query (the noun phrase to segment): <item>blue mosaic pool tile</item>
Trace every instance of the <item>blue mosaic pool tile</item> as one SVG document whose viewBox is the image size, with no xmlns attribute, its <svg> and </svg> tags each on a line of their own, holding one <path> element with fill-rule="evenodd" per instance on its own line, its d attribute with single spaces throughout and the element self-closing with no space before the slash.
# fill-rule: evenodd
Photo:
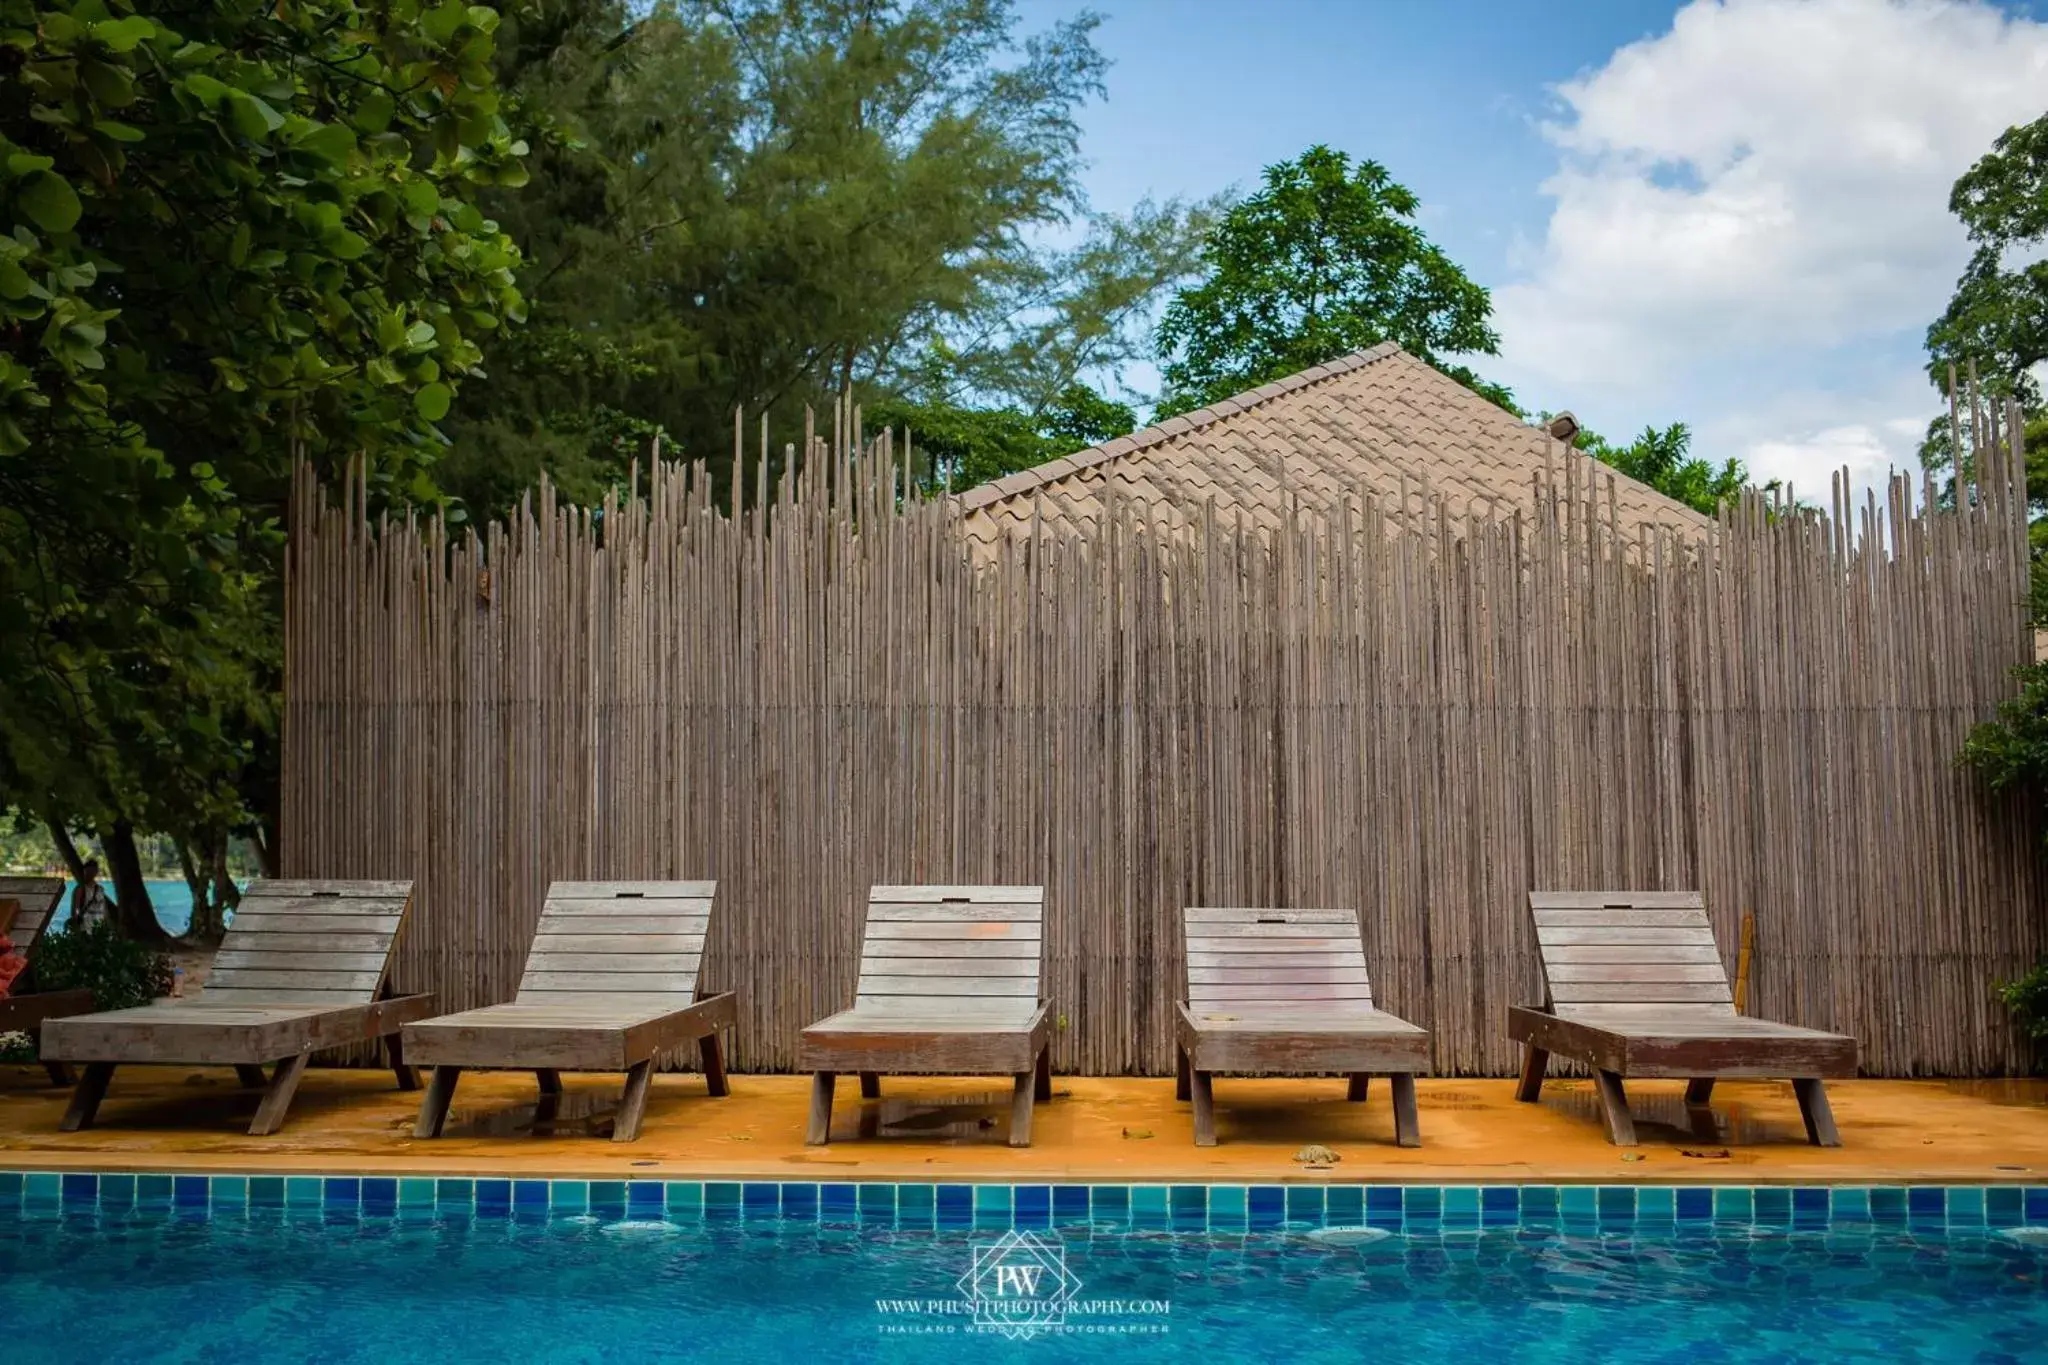
<svg viewBox="0 0 2048 1365">
<path fill-rule="evenodd" d="M 348 1177 L 327 1177 L 323 1183 L 322 1203 L 324 1207 L 336 1209 L 355 1209 L 360 1205 L 360 1179 Z"/>
<path fill-rule="evenodd" d="M 1596 1192 L 1596 1206 L 1599 1219 L 1605 1223 L 1631 1223 L 1635 1220 L 1637 1212 L 1636 1188 L 1632 1186 L 1600 1186 Z"/>
<path fill-rule="evenodd" d="M 1019 1228 L 1041 1229 L 1050 1227 L 1052 1222 L 1052 1192 L 1050 1186 L 1042 1185 L 1016 1186 L 1013 1191 L 1012 1225 Z"/>
<path fill-rule="evenodd" d="M 472 1184 L 472 1200 L 477 1216 L 494 1219 L 508 1217 L 511 1211 L 511 1182 L 506 1179 L 494 1179 L 478 1178 Z"/>
<path fill-rule="evenodd" d="M 895 1215 L 895 1198 L 896 1188 L 892 1183 L 870 1182 L 858 1186 L 858 1211 L 863 1218 L 874 1219 L 893 1219 Z"/>
<path fill-rule="evenodd" d="M 1325 1199 L 1325 1215 L 1328 1225 L 1335 1227 L 1358 1227 L 1364 1223 L 1364 1189 L 1355 1185 L 1335 1185 L 1327 1188 Z M 1210 1202 L 1212 1218 L 1216 1215 L 1218 1196 L 1230 1187 L 1217 1187 L 1211 1191 Z"/>
<path fill-rule="evenodd" d="M 973 1221 L 973 1187 L 961 1184 L 938 1185 L 935 1192 L 938 1220 L 942 1225 L 965 1226 Z"/>
<path fill-rule="evenodd" d="M 1128 1217 L 1130 1209 L 1130 1187 L 1119 1185 L 1100 1185 L 1092 1187 L 1090 1192 L 1091 1212 L 1094 1217 L 1107 1221 L 1120 1221 Z"/>
<path fill-rule="evenodd" d="M 629 1180 L 625 1185 L 625 1206 L 629 1217 L 659 1219 L 666 1211 L 666 1186 L 661 1180 Z"/>
<path fill-rule="evenodd" d="M 23 1195 L 24 1202 L 31 1206 L 57 1206 L 61 1196 L 61 1179 L 57 1173 L 37 1172 L 28 1174 L 25 1179 Z"/>
<path fill-rule="evenodd" d="M 2018 1187 L 1995 1186 L 1984 1190 L 1985 1216 L 1988 1225 L 1994 1227 L 2008 1227 L 2020 1225 L 2024 1220 L 2024 1191 Z"/>
<path fill-rule="evenodd" d="M 1714 1217 L 1713 1202 L 1714 1190 L 1706 1187 L 1681 1187 L 1675 1191 L 1675 1217 L 1682 1222 L 1700 1222 L 1709 1221 Z"/>
<path fill-rule="evenodd" d="M 134 1206 L 137 1181 L 135 1175 L 121 1174 L 110 1174 L 99 1177 L 99 1201 L 102 1208 L 127 1208 Z"/>
<path fill-rule="evenodd" d="M 1546 1220 L 1557 1217 L 1560 1208 L 1559 1187 L 1550 1185 L 1521 1187 L 1519 1194 L 1519 1202 L 1524 1220 Z"/>
<path fill-rule="evenodd" d="M 1752 1220 L 1754 1207 L 1750 1188 L 1720 1187 L 1714 1191 L 1714 1215 L 1717 1221 L 1728 1221 L 1746 1223 Z"/>
<path fill-rule="evenodd" d="M 180 1208 L 206 1208 L 210 1202 L 210 1179 L 203 1176 L 181 1176 L 173 1177 L 173 1205 Z"/>
<path fill-rule="evenodd" d="M 432 1207 L 435 1202 L 435 1183 L 431 1178 L 401 1177 L 399 1181 L 399 1205 L 401 1209 Z M 553 1187 L 558 1193 L 562 1185 L 557 1181 Z"/>
<path fill-rule="evenodd" d="M 1090 1193 L 1088 1187 L 1083 1185 L 1064 1185 L 1052 1187 L 1052 1208 L 1055 1221 L 1086 1221 L 1090 1216 Z"/>
<path fill-rule="evenodd" d="M 474 1180 L 465 1178 L 438 1178 L 435 1183 L 435 1203 L 444 1206 L 465 1206 L 474 1204 Z"/>
<path fill-rule="evenodd" d="M 548 1209 L 550 1202 L 550 1182 L 543 1180 L 518 1180 L 513 1182 L 512 1201 L 514 1209 L 518 1211 L 542 1211 Z"/>
<path fill-rule="evenodd" d="M 1986 1221 L 1986 1206 L 1985 1191 L 1977 1187 L 1952 1187 L 1946 1191 L 1948 1222 L 1953 1226 L 1982 1226 Z"/>
<path fill-rule="evenodd" d="M 171 1201 L 175 1181 L 170 1176 L 145 1174 L 137 1176 L 136 1187 L 136 1198 L 138 1205 L 155 1207 L 166 1205 Z"/>
<path fill-rule="evenodd" d="M 391 1177 L 366 1177 L 361 1180 L 361 1205 L 363 1212 L 378 1215 L 388 1215 L 396 1209 L 398 1180 Z"/>
<path fill-rule="evenodd" d="M 1365 1188 L 1365 1205 L 1368 1222 L 1376 1226 L 1398 1225 L 1402 1215 L 1402 1188 L 1398 1186 L 1374 1185 Z"/>
<path fill-rule="evenodd" d="M 1946 1222 L 1946 1192 L 1942 1187 L 1928 1186 L 1916 1186 L 1907 1189 L 1907 1212 L 1910 1220 L 1916 1222 Z"/>
<path fill-rule="evenodd" d="M 86 1173 L 66 1173 L 61 1176 L 60 1191 L 61 1202 L 66 1205 L 90 1205 L 97 1203 L 99 1179 L 97 1175 Z"/>
<path fill-rule="evenodd" d="M 1756 1224 L 1770 1227 L 1789 1226 L 1791 1222 L 1792 1192 L 1784 1187 L 1759 1187 L 1753 1193 L 1753 1219 Z"/>
<path fill-rule="evenodd" d="M 1485 1186 L 1478 1189 L 1481 1223 L 1490 1226 L 1506 1226 L 1519 1222 L 1521 1217 L 1520 1192 L 1515 1186 Z"/>
<path fill-rule="evenodd" d="M 977 1220 L 998 1220 L 1008 1218 L 1012 1207 L 1012 1188 L 1007 1186 L 992 1184 L 981 1184 L 973 1187 L 973 1207 Z"/>
<path fill-rule="evenodd" d="M 1669 1224 L 1675 1220 L 1675 1190 L 1669 1187 L 1646 1187 L 1636 1190 L 1635 1209 L 1636 1221 L 1644 1223 Z"/>
<path fill-rule="evenodd" d="M 1480 1191 L 1476 1186 L 1449 1186 L 1441 1190 L 1440 1216 L 1444 1229 L 1470 1229 L 1479 1225 L 1481 1209 Z"/>
<path fill-rule="evenodd" d="M 1442 1192 L 1439 1188 L 1430 1186 L 1408 1186 L 1403 1189 L 1403 1209 L 1405 1220 L 1412 1222 L 1419 1220 L 1436 1220 L 1441 1216 L 1442 1202 Z"/>
<path fill-rule="evenodd" d="M 560 1180 L 551 1182 L 550 1198 L 553 1209 L 581 1212 L 587 1209 L 590 1203 L 588 1182 L 580 1180 Z"/>
<path fill-rule="evenodd" d="M 1903 1187 L 1891 1186 L 1871 1187 L 1867 1192 L 1870 1215 L 1874 1222 L 1903 1222 L 1906 1215 L 1906 1191 Z"/>
<path fill-rule="evenodd" d="M 1596 1218 L 1598 1213 L 1598 1191 L 1595 1187 L 1574 1185 L 1560 1187 L 1558 1191 L 1558 1212 L 1561 1217 L 1574 1220 L 1590 1221 Z"/>
<path fill-rule="evenodd" d="M 1286 1187 L 1285 1208 L 1287 1221 L 1307 1221 L 1322 1224 L 1325 1212 L 1325 1192 L 1322 1186 L 1297 1186 Z"/>
<path fill-rule="evenodd" d="M 1247 1189 L 1247 1225 L 1254 1229 L 1269 1229 L 1277 1226 L 1285 1219 L 1285 1190 L 1278 1186 L 1252 1186 Z"/>
<path fill-rule="evenodd" d="M 2023 1204 L 2025 1221 L 2031 1224 L 2039 1223 L 2048 1224 L 2048 1187 L 2030 1186 L 2025 1188 Z"/>
<path fill-rule="evenodd" d="M 1867 1223 L 1871 1216 L 1870 1190 L 1865 1187 L 1837 1187 L 1830 1192 L 1829 1207 L 1829 1218 L 1831 1223 Z"/>
<path fill-rule="evenodd" d="M 627 1182 L 615 1180 L 603 1181 L 589 1181 L 588 1203 L 592 1210 L 623 1210 L 627 1202 Z"/>
</svg>

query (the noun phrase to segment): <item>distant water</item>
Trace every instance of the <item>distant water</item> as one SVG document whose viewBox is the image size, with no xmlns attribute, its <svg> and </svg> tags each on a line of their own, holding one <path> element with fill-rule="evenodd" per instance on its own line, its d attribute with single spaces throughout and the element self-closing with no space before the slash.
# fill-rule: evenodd
<svg viewBox="0 0 2048 1365">
<path fill-rule="evenodd" d="M 166 931 L 174 935 L 182 935 L 189 929 L 192 913 L 192 898 L 187 884 L 181 879 L 167 880 L 149 880 L 147 884 L 155 917 Z M 62 927 L 69 919 L 72 897 L 75 893 L 75 882 L 57 913 L 55 927 Z M 111 883 L 102 878 L 102 885 L 106 887 L 110 898 L 115 897 Z"/>
</svg>

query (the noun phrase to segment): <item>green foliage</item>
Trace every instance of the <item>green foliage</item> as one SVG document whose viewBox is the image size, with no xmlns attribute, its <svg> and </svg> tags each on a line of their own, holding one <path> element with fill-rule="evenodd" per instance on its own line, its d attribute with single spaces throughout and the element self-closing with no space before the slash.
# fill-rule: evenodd
<svg viewBox="0 0 2048 1365">
<path fill-rule="evenodd" d="M 111 1010 L 138 1007 L 169 994 L 173 984 L 173 967 L 168 957 L 122 935 L 110 919 L 85 927 L 72 926 L 41 936 L 36 945 L 33 970 L 39 990 L 91 989 L 96 1009 Z"/>
<path fill-rule="evenodd" d="M 291 459 L 299 453 L 333 475 L 349 457 L 364 458 L 374 497 L 399 503 L 436 500 L 431 468 L 443 445 L 435 424 L 481 361 L 480 339 L 520 312 L 513 244 L 471 202 L 480 187 L 519 184 L 521 148 L 500 119 L 491 65 L 497 12 L 481 6 L 236 0 L 141 11 L 127 0 L 0 0 L 0 637 L 27 644 L 0 651 L 0 803 L 106 832 L 120 822 L 186 836 L 261 825 L 274 805 L 280 546 Z"/>
<path fill-rule="evenodd" d="M 2031 1040 L 2048 1039 L 2048 961 L 2042 961 L 2022 976 L 2012 981 L 2001 983 L 1995 988 L 1999 998 L 2013 1014 L 2015 1021 Z"/>
<path fill-rule="evenodd" d="M 725 476 L 735 408 L 768 413 L 783 431 L 848 387 L 953 409 L 982 403 L 1031 415 L 1027 427 L 1084 373 L 1107 373 L 1136 352 L 1153 297 L 1192 266 L 1205 210 L 1146 204 L 1128 217 L 1089 214 L 1080 194 L 1076 110 L 1100 91 L 1105 62 L 1091 43 L 1092 16 L 1025 35 L 1008 0 L 924 0 L 908 3 L 675 0 L 646 11 L 615 4 L 521 6 L 508 21 L 499 72 L 533 150 L 531 184 L 488 202 L 525 248 L 533 326 L 490 346 L 491 378 L 458 397 L 444 483 L 480 510 L 504 508 L 542 469 L 578 497 L 618 480 L 649 434 Z"/>
<path fill-rule="evenodd" d="M 1721 502 L 1736 497 L 1749 483 L 1748 471 L 1740 461 L 1730 458 L 1718 467 L 1690 454 L 1692 432 L 1681 421 L 1661 430 L 1647 425 L 1631 444 L 1621 447 L 1582 427 L 1573 441 L 1573 446 L 1644 484 L 1707 515 L 1714 516 Z M 1774 481 L 1767 489 L 1778 487 Z"/>
<path fill-rule="evenodd" d="M 942 402 L 917 403 L 887 399 L 869 408 L 864 416 L 874 424 L 908 434 L 916 473 L 926 489 L 959 491 L 1132 432 L 1136 416 L 1128 406 L 1104 398 L 1083 386 L 1071 384 L 1052 407 L 1037 417 L 1012 407 L 970 408 Z"/>
<path fill-rule="evenodd" d="M 1157 334 L 1168 390 L 1160 416 L 1183 412 L 1388 339 L 1513 412 L 1512 395 L 1446 359 L 1453 354 L 1496 353 L 1488 292 L 1465 275 L 1413 222 L 1419 201 L 1380 165 L 1317 145 L 1295 160 L 1266 168 L 1263 189 L 1229 209 L 1211 231 L 1202 253 L 1206 277 L 1171 300 Z"/>
<path fill-rule="evenodd" d="M 1928 330 L 1929 375 L 1937 387 L 1945 387 L 1950 363 L 1964 369 L 1974 360 L 1989 393 L 2017 395 L 2031 412 L 2041 409 L 2042 397 L 2030 369 L 2048 359 L 2048 260 L 2040 259 L 2037 248 L 2048 242 L 2048 114 L 2033 122 L 2008 129 L 1987 153 L 1954 183 L 1949 207 L 1964 224 L 1976 249 L 1945 312 Z"/>
</svg>

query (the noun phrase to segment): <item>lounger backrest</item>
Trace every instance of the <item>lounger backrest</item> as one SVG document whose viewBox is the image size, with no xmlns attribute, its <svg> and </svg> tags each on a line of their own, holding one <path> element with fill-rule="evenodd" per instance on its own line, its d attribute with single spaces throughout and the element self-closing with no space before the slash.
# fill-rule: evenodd
<svg viewBox="0 0 2048 1365">
<path fill-rule="evenodd" d="M 858 1006 L 910 1011 L 958 1012 L 979 1002 L 1035 1003 L 1041 996 L 1043 886 L 876 886 L 871 889 L 856 998 Z"/>
<path fill-rule="evenodd" d="M 204 999 L 230 1004 L 239 999 L 311 1004 L 345 1005 L 375 1001 L 386 980 L 394 947 L 402 931 L 414 887 L 411 881 L 327 881 L 271 879 L 254 882 L 243 893 L 203 988 Z"/>
<path fill-rule="evenodd" d="M 551 885 L 515 1000 L 522 1004 L 600 1000 L 665 1008 L 686 1007 L 696 999 L 699 972 L 716 889 L 715 881 L 556 882 Z"/>
<path fill-rule="evenodd" d="M 0 903 L 12 902 L 15 907 L 11 915 L 1 917 L 0 928 L 19 951 L 30 953 L 34 943 L 47 929 L 56 909 L 62 900 L 67 883 L 63 878 L 29 877 L 0 877 Z"/>
<path fill-rule="evenodd" d="M 1185 911 L 1188 993 L 1190 1008 L 1228 1011 L 1253 1006 L 1306 1006 L 1322 1009 L 1374 1008 L 1357 914 L 1346 909 L 1275 909 L 1188 907 Z"/>
<path fill-rule="evenodd" d="M 1732 995 L 1700 892 L 1547 891 L 1529 894 L 1551 1005 L 1556 1006 L 1683 1006 L 1693 1013 L 1734 1015 Z"/>
</svg>

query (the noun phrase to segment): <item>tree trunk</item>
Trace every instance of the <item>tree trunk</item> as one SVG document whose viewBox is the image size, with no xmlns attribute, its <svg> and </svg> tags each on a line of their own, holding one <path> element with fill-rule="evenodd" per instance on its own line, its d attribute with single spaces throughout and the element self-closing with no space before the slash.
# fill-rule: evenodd
<svg viewBox="0 0 2048 1365">
<path fill-rule="evenodd" d="M 69 870 L 72 881 L 76 883 L 83 880 L 83 858 L 62 821 L 51 815 L 45 815 L 45 824 L 53 842 Z"/>
<path fill-rule="evenodd" d="M 136 941 L 159 947 L 168 945 L 171 939 L 156 919 L 141 867 L 132 824 L 124 818 L 115 820 L 109 829 L 101 833 L 100 842 L 113 885 L 113 902 L 111 917 L 124 935 Z"/>
<path fill-rule="evenodd" d="M 216 865 L 223 861 L 216 853 L 216 847 L 225 841 L 209 835 L 196 856 L 192 847 L 183 839 L 173 840 L 178 850 L 182 872 L 190 891 L 192 908 L 190 921 L 184 937 L 189 941 L 211 945 L 217 944 L 224 935 L 223 906 L 217 897 Z"/>
</svg>

